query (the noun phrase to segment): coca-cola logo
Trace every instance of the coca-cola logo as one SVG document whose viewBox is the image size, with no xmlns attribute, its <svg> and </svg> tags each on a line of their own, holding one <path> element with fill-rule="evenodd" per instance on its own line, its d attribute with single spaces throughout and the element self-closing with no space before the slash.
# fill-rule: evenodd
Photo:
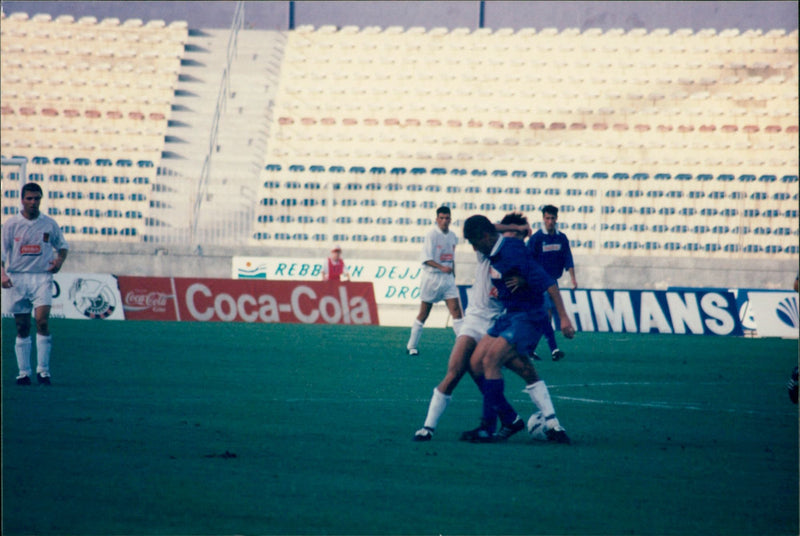
<svg viewBox="0 0 800 536">
<path fill-rule="evenodd" d="M 174 295 L 155 291 L 149 291 L 138 289 L 129 291 L 125 296 L 123 307 L 125 311 L 136 311 L 151 310 L 155 312 L 162 312 L 166 310 L 168 300 L 174 299 Z"/>
</svg>

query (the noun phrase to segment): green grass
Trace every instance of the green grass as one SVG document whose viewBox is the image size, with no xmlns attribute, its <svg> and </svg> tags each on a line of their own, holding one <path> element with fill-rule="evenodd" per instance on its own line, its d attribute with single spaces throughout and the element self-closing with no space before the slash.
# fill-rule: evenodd
<svg viewBox="0 0 800 536">
<path fill-rule="evenodd" d="M 13 321 L 3 318 L 2 417 L 3 534 L 699 534 L 786 535 L 798 533 L 798 414 L 783 388 L 797 357 L 797 341 L 650 335 L 579 334 L 575 340 L 562 342 L 568 358 L 558 363 L 544 361 L 537 366 L 550 387 L 560 419 L 574 440 L 571 446 L 531 442 L 523 433 L 498 446 L 459 443 L 460 431 L 476 426 L 481 405 L 476 388 L 467 380 L 459 386 L 432 443 L 414 443 L 409 440 L 424 418 L 431 391 L 443 374 L 453 337 L 451 330 L 425 329 L 418 358 L 404 356 L 407 329 L 370 327 L 78 321 L 53 319 L 52 388 L 14 386 Z M 520 379 L 507 375 L 507 396 L 523 414 L 533 410 Z"/>
</svg>

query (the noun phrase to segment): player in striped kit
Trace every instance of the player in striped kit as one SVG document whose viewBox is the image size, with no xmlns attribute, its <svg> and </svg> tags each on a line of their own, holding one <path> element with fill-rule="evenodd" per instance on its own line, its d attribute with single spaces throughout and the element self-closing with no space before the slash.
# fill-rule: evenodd
<svg viewBox="0 0 800 536">
<path fill-rule="evenodd" d="M 436 227 L 430 230 L 426 236 L 422 256 L 423 271 L 420 286 L 420 295 L 421 301 L 419 313 L 412 325 L 411 333 L 407 345 L 407 354 L 412 355 L 418 355 L 418 345 L 424 324 L 428 317 L 434 303 L 444 300 L 453 319 L 453 328 L 457 337 L 463 321 L 457 286 L 455 280 L 455 269 L 454 262 L 455 250 L 458 240 L 454 232 L 450 232 L 451 214 L 449 207 L 442 206 L 437 209 Z"/>
<path fill-rule="evenodd" d="M 51 217 L 40 213 L 40 205 L 43 194 L 40 186 L 34 182 L 24 185 L 21 191 L 22 203 L 21 211 L 6 222 L 2 230 L 2 274 L 0 280 L 3 288 L 7 290 L 8 310 L 14 315 L 17 332 L 15 350 L 19 371 L 16 381 L 17 385 L 30 385 L 32 373 L 31 363 L 32 340 L 30 335 L 32 310 L 36 322 L 37 376 L 39 384 L 50 385 L 50 370 L 49 365 L 52 341 L 49 329 L 49 318 L 52 301 L 53 274 L 60 270 L 68 252 L 68 246 L 58 225 Z"/>
</svg>

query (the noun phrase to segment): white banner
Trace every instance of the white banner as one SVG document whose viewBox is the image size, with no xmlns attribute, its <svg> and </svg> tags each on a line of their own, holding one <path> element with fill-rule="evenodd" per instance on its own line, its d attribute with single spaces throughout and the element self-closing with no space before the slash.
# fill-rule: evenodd
<svg viewBox="0 0 800 536">
<path fill-rule="evenodd" d="M 353 282 L 373 282 L 376 303 L 391 305 L 419 305 L 419 284 L 422 271 L 422 263 L 416 262 L 369 260 L 344 260 Z M 324 258 L 318 261 L 305 258 L 263 257 L 234 257 L 232 263 L 232 279 L 301 280 L 321 280 Z"/>
<path fill-rule="evenodd" d="M 91 319 L 124 320 L 121 298 L 116 277 L 110 274 L 81 274 L 59 273 L 54 275 L 53 288 L 53 300 L 50 318 Z M 2 316 L 11 316 L 6 289 L 2 289 Z"/>
<path fill-rule="evenodd" d="M 798 318 L 798 294 L 794 292 L 758 292 L 752 290 L 748 292 L 749 312 L 752 316 L 758 335 L 762 337 L 780 337 L 797 339 L 800 328 L 800 322 Z"/>
</svg>

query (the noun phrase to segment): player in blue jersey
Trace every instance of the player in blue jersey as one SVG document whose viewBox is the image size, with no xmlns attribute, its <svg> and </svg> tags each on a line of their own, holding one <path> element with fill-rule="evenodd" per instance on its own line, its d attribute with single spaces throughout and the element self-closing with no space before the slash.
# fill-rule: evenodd
<svg viewBox="0 0 800 536">
<path fill-rule="evenodd" d="M 482 424 L 478 429 L 465 433 L 473 441 L 490 441 L 512 435 L 524 427 L 522 420 L 505 398 L 502 366 L 517 353 L 521 353 L 536 345 L 541 337 L 549 320 L 543 304 L 543 292 L 549 293 L 558 313 L 562 332 L 566 338 L 574 338 L 575 331 L 566 312 L 555 282 L 533 258 L 521 240 L 501 237 L 491 222 L 485 216 L 475 215 L 464 221 L 464 237 L 476 250 L 489 258 L 492 283 L 497 291 L 497 298 L 505 307 L 505 311 L 483 337 L 472 355 L 470 365 L 475 375 L 483 377 L 482 391 L 484 396 Z M 546 385 L 541 381 L 538 386 L 546 395 L 542 410 L 546 420 L 548 438 L 561 443 L 570 443 L 569 439 L 557 418 Z M 494 427 L 498 416 L 503 426 L 495 435 Z"/>
<path fill-rule="evenodd" d="M 547 205 L 542 208 L 544 229 L 538 230 L 528 241 L 528 247 L 532 253 L 534 258 L 557 283 L 565 270 L 569 272 L 573 289 L 577 288 L 573 259 L 569 244 L 569 240 L 565 234 L 557 229 L 558 208 L 552 205 Z M 551 352 L 551 356 L 554 361 L 562 359 L 566 354 L 558 348 L 552 324 L 548 326 L 544 334 Z M 548 294 L 544 293 L 545 310 L 551 317 L 555 310 L 554 305 Z M 533 347 L 532 352 L 533 358 L 538 358 Z"/>
</svg>

